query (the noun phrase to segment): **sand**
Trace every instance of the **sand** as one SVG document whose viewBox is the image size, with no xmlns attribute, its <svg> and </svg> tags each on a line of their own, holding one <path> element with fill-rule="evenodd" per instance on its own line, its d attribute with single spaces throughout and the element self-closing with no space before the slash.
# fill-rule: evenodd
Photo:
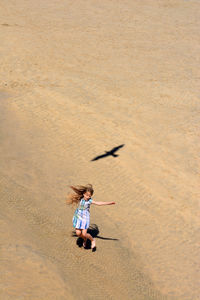
<svg viewBox="0 0 200 300">
<path fill-rule="evenodd" d="M 1 240 L 0 263 L 0 299 L 85 299 L 200 299 L 199 248 L 199 196 L 200 151 L 199 132 L 200 26 L 200 1 L 168 0 L 66 1 L 29 0 L 7 1 L 1 2 L 0 42 L 0 134 L 1 138 L 0 155 L 1 160 L 0 179 L 0 224 Z M 72 235 L 73 208 L 65 205 L 65 199 L 71 184 L 81 184 L 92 183 L 95 189 L 94 200 L 99 201 L 117 201 L 115 206 L 91 207 L 91 223 L 100 231 L 97 240 L 97 252 L 77 247 L 77 238 Z M 94 157 L 102 155 L 120 145 L 125 145 L 115 152 L 116 156 L 108 155 L 94 161 Z"/>
</svg>

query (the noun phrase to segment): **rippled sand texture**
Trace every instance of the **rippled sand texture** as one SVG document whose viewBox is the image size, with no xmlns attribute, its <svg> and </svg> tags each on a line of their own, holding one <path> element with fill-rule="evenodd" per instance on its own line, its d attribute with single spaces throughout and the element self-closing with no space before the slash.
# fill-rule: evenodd
<svg viewBox="0 0 200 300">
<path fill-rule="evenodd" d="M 1 156 L 0 183 L 0 230 L 1 234 L 0 269 L 0 299 L 81 299 L 85 300 L 92 299 L 199 299 L 200 292 L 199 275 L 199 175 L 200 167 L 199 116 L 200 40 L 200 1 L 155 0 L 81 1 L 30 0 L 9 1 L 3 0 L 0 5 L 1 9 L 0 33 L 1 37 L 0 108 Z M 91 182 L 95 189 L 94 198 L 98 201 L 117 201 L 117 206 L 91 207 L 91 223 L 98 227 L 97 249 L 95 253 L 78 247 L 72 233 L 72 209 L 64 204 L 69 184 L 82 184 Z M 93 161 L 95 157 L 124 144 L 115 154 L 119 156 L 108 155 Z"/>
</svg>

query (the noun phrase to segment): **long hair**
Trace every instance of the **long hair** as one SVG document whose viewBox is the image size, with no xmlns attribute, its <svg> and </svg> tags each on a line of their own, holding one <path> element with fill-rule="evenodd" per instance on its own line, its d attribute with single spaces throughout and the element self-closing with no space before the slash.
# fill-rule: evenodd
<svg viewBox="0 0 200 300">
<path fill-rule="evenodd" d="M 85 192 L 90 192 L 92 196 L 94 192 L 93 188 L 91 184 L 88 184 L 84 186 L 70 186 L 70 188 L 75 192 L 70 194 L 69 194 L 66 201 L 67 204 L 78 204 L 81 199 L 83 198 L 83 194 L 87 193 Z"/>
</svg>

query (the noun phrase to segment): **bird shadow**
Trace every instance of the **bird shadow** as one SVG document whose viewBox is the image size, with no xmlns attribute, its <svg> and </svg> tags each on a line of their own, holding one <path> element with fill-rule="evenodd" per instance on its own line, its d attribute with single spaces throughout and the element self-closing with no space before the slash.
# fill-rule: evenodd
<svg viewBox="0 0 200 300">
<path fill-rule="evenodd" d="M 95 157 L 90 161 L 94 161 L 107 157 L 107 156 L 118 157 L 119 155 L 114 152 L 117 152 L 120 148 L 124 147 L 125 144 L 122 144 L 118 146 L 113 148 L 109 151 L 105 151 L 105 153 L 101 155 Z"/>
<path fill-rule="evenodd" d="M 91 224 L 87 230 L 88 233 L 94 238 L 96 238 L 106 240 L 118 241 L 119 239 L 114 238 L 104 237 L 98 235 L 99 233 L 99 229 L 97 225 L 95 224 Z M 77 246 L 81 248 L 82 246 L 83 248 L 83 239 L 80 237 L 78 237 L 76 242 Z M 91 242 L 88 238 L 87 240 L 85 249 L 91 249 Z M 77 237 L 75 230 L 71 232 L 73 237 Z"/>
</svg>

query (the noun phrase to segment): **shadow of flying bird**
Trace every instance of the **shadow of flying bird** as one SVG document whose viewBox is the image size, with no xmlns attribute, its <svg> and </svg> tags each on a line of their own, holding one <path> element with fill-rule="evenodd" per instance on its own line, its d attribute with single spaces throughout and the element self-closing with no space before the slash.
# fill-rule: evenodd
<svg viewBox="0 0 200 300">
<path fill-rule="evenodd" d="M 120 145 L 116 147 L 115 147 L 109 151 L 105 151 L 105 154 L 104 154 L 97 156 L 90 161 L 95 161 L 105 157 L 110 156 L 116 157 L 120 155 L 114 153 L 117 152 L 120 148 L 124 147 L 124 144 L 123 144 L 121 145 Z"/>
</svg>

